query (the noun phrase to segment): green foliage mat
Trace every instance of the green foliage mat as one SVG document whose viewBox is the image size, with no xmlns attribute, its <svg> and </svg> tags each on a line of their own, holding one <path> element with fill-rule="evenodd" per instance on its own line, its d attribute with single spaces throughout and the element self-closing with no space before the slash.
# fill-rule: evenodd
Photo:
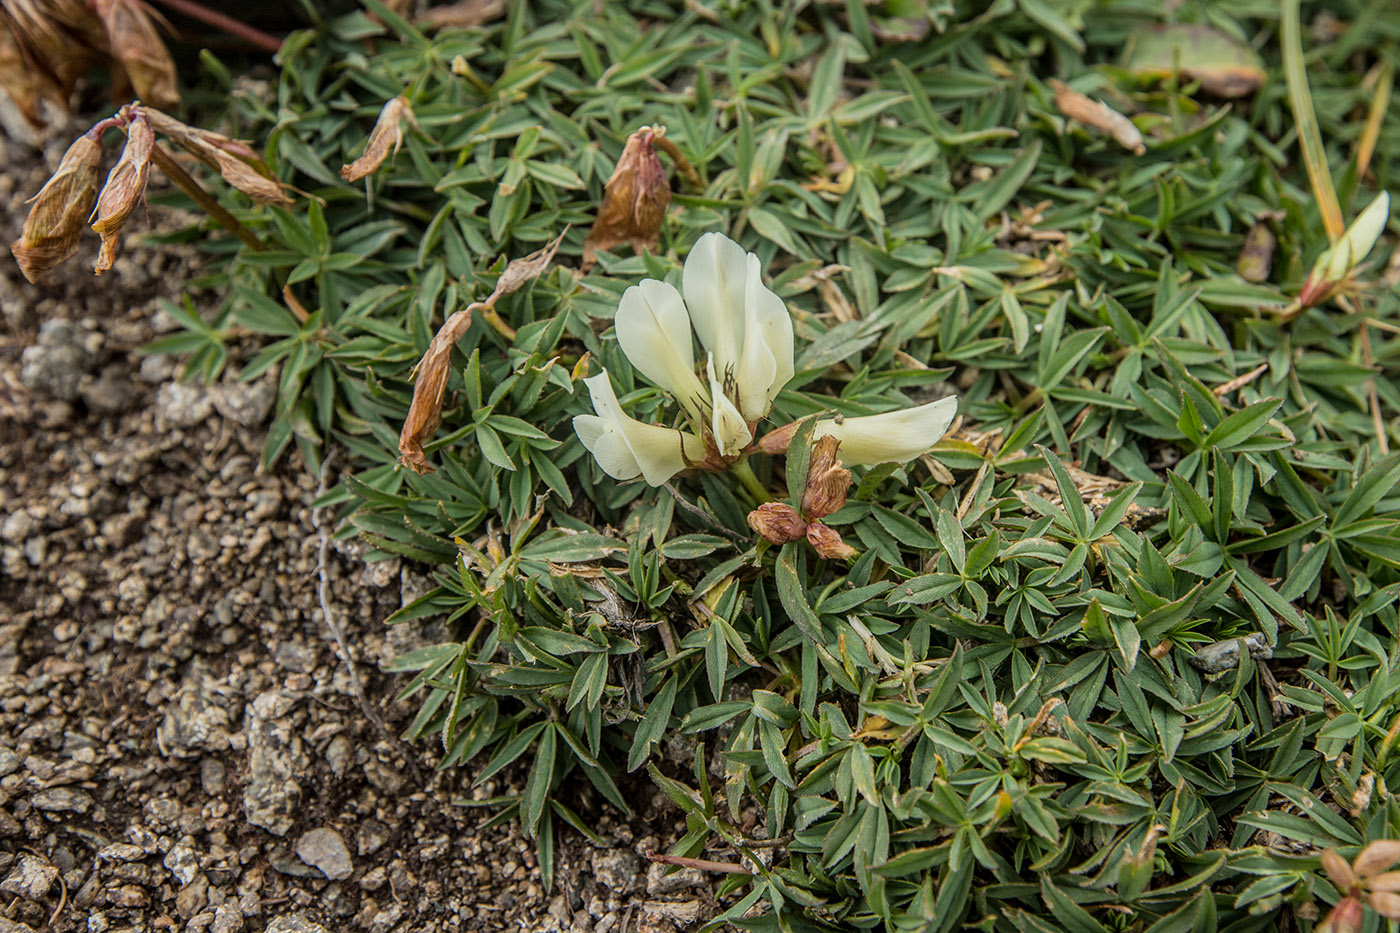
<svg viewBox="0 0 1400 933">
<path fill-rule="evenodd" d="M 213 282 L 231 284 L 229 303 L 213 320 L 170 307 L 188 329 L 162 342 L 207 378 L 224 366 L 226 342 L 250 331 L 270 338 L 242 375 L 279 372 L 281 400 L 268 458 L 297 445 L 315 470 L 327 442 L 349 451 L 355 474 L 326 497 L 381 552 L 437 565 L 437 588 L 389 621 L 447 618 L 457 639 L 399 659 L 407 695 L 423 703 L 411 734 L 441 742 L 446 766 L 467 765 L 478 781 L 527 762 L 524 793 L 499 803 L 536 835 L 548 878 L 558 831 L 590 832 L 578 808 L 627 807 L 618 776 L 647 768 L 689 819 L 676 855 L 730 864 L 717 883 L 725 917 L 751 929 L 1242 930 L 1311 925 L 1339 895 L 1317 870 L 1319 850 L 1399 835 L 1397 616 L 1400 458 L 1381 449 L 1397 443 L 1397 296 L 1389 286 L 1279 320 L 1325 240 L 1298 155 L 1278 55 L 1274 4 L 1052 0 L 909 4 L 903 14 L 861 4 L 543 3 L 483 28 L 426 36 L 379 5 L 288 40 L 274 101 L 236 100 L 283 176 L 308 194 L 295 208 L 239 211 L 270 248 L 232 252 Z M 621 291 L 645 276 L 677 279 L 690 243 L 721 229 L 755 252 L 796 318 L 798 375 L 777 400 L 773 425 L 831 408 L 855 416 L 959 393 L 962 426 L 922 462 L 860 471 L 848 505 L 828 520 L 861 554 L 847 564 L 757 542 L 744 519 L 756 502 L 730 474 L 682 475 L 671 490 L 609 480 L 579 445 L 569 418 L 592 410 L 579 379 L 604 364 L 632 415 L 669 423 L 675 407 L 634 375 L 609 329 Z M 1371 99 L 1366 70 L 1396 57 L 1400 11 L 1355 0 L 1308 32 L 1312 90 L 1347 217 L 1395 181 L 1399 124 L 1392 109 L 1365 184 L 1348 168 Z M 626 136 L 643 124 L 661 124 L 704 181 L 698 191 L 679 182 L 656 256 L 606 255 L 588 275 L 576 270 L 583 240 Z M 442 426 L 426 449 L 438 472 L 418 477 L 394 463 L 414 367 L 443 318 L 490 292 L 506 261 L 538 249 L 571 224 L 554 268 L 498 305 L 513 341 L 478 319 L 458 346 Z M 1184 82 L 1144 83 L 1117 67 L 1123 48 L 1162 15 L 1206 25 L 1259 47 L 1270 77 L 1255 94 L 1226 103 Z M 1137 157 L 1059 114 L 1050 76 L 1139 117 L 1148 151 Z M 403 92 L 417 117 L 397 155 L 362 185 L 341 181 L 385 101 Z M 1247 230 L 1264 211 L 1278 211 L 1272 279 L 1250 284 L 1234 271 Z M 758 477 L 782 499 L 783 458 L 753 457 Z"/>
</svg>

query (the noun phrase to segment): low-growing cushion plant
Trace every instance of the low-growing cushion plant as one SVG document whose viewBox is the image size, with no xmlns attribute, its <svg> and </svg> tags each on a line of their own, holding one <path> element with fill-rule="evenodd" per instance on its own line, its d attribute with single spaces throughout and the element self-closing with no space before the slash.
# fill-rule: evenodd
<svg viewBox="0 0 1400 933">
<path fill-rule="evenodd" d="M 1340 900 L 1346 921 L 1378 915 L 1320 869 L 1325 849 L 1351 860 L 1366 843 L 1400 836 L 1398 663 L 1400 359 L 1391 238 L 1325 301 L 1296 301 L 1333 227 L 1313 197 L 1280 64 L 1278 6 L 1035 0 L 981 4 L 513 4 L 500 23 L 429 34 L 370 0 L 367 9 L 288 39 L 273 99 L 239 98 L 233 110 L 266 144 L 267 162 L 306 195 L 293 205 L 235 210 L 266 247 L 228 245 L 228 304 L 210 320 L 170 307 L 188 330 L 164 341 L 205 378 L 224 367 L 228 342 L 249 331 L 271 338 L 241 374 L 279 373 L 280 399 L 268 460 L 296 444 L 313 470 L 326 444 L 348 451 L 351 474 L 324 499 L 380 553 L 434 565 L 436 588 L 387 621 L 445 620 L 452 638 L 397 661 L 420 712 L 410 730 L 481 782 L 515 767 L 523 792 L 495 802 L 539 840 L 541 870 L 550 877 L 557 833 L 602 806 L 628 811 L 625 781 L 654 780 L 685 814 L 689 831 L 668 858 L 714 870 L 723 921 L 750 929 L 1239 930 L 1313 926 Z M 634 370 L 610 325 L 624 290 L 647 277 L 679 284 L 684 258 L 705 232 L 724 232 L 753 253 L 794 320 L 795 371 L 758 432 L 827 412 L 851 418 L 958 395 L 960 420 L 926 457 L 855 470 L 845 505 L 822 519 L 856 555 L 825 559 L 803 541 L 770 546 L 746 521 L 764 497 L 800 506 L 814 430 L 799 427 L 786 457 L 753 452 L 740 472 L 688 471 L 659 486 L 610 478 L 580 444 L 571 420 L 593 412 L 583 380 L 604 370 L 632 418 L 675 425 L 683 412 Z M 1395 182 L 1400 127 L 1388 107 L 1400 11 L 1359 1 L 1303 9 L 1317 134 L 1348 219 Z M 606 250 L 583 272 L 584 241 L 627 138 L 656 125 L 695 172 L 678 171 L 655 251 Z M 507 265 L 564 234 L 552 266 L 481 313 L 455 344 L 438 431 L 425 436 L 423 475 L 396 462 L 417 364 L 443 320 L 493 293 Z M 1133 117 L 1143 152 L 1064 117 L 1050 78 Z M 1166 17 L 1215 57 L 1178 70 L 1133 68 L 1123 49 L 1159 36 Z M 352 185 L 342 179 L 387 102 L 401 97 L 412 117 L 377 169 Z"/>
</svg>

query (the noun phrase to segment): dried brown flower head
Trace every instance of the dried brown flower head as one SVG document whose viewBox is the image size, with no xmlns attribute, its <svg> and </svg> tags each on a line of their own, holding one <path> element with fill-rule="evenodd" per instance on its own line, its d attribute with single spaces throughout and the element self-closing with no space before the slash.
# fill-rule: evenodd
<svg viewBox="0 0 1400 933">
<path fill-rule="evenodd" d="M 660 229 L 671 200 L 671 189 L 667 175 L 655 150 L 655 144 L 664 132 L 664 128 L 644 126 L 630 136 L 615 170 L 607 182 L 598 215 L 584 243 L 582 262 L 584 270 L 595 264 L 597 250 L 610 250 L 628 241 L 637 254 L 645 248 L 655 248 L 660 238 Z"/>
<path fill-rule="evenodd" d="M 845 505 L 848 489 L 852 480 L 850 471 L 843 468 L 837 456 L 840 442 L 835 436 L 825 436 L 813 442 L 801 508 L 802 514 L 811 520 L 816 520 L 836 512 Z"/>
<path fill-rule="evenodd" d="M 65 153 L 54 175 L 35 197 L 20 238 L 12 244 L 12 250 L 24 276 L 33 283 L 74 253 L 84 226 L 90 216 L 97 193 L 101 147 L 96 134 L 90 132 L 76 140 Z"/>
<path fill-rule="evenodd" d="M 820 556 L 830 559 L 846 560 L 856 556 L 856 550 L 845 543 L 837 531 L 819 522 L 812 522 L 807 527 L 805 536 L 808 542 Z"/>
<path fill-rule="evenodd" d="M 405 121 L 414 123 L 414 116 L 405 96 L 400 95 L 387 102 L 381 110 L 367 143 L 364 153 L 351 163 L 341 166 L 341 176 L 348 181 L 356 182 L 376 171 L 390 155 L 398 152 L 403 140 L 403 125 Z"/>
<path fill-rule="evenodd" d="M 95 0 L 96 11 L 106 29 L 111 52 L 124 68 L 138 97 L 158 107 L 174 107 L 180 102 L 173 59 L 157 32 L 155 21 L 157 14 L 141 0 Z"/>
<path fill-rule="evenodd" d="M 115 258 L 120 231 L 136 205 L 143 201 L 148 181 L 151 154 L 155 141 L 154 132 L 146 119 L 137 113 L 126 128 L 127 141 L 120 158 L 109 174 L 99 197 L 97 207 L 97 218 L 92 227 L 101 237 L 101 247 L 94 271 L 99 275 L 111 268 Z"/>
<path fill-rule="evenodd" d="M 807 523 L 790 504 L 777 502 L 768 502 L 762 504 L 748 514 L 747 519 L 751 528 L 765 540 L 773 544 L 779 545 L 803 539 L 807 532 Z"/>
</svg>

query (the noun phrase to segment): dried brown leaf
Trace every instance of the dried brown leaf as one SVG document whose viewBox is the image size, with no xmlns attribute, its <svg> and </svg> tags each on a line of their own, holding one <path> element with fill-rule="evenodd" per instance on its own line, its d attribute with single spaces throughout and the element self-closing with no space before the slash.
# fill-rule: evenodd
<svg viewBox="0 0 1400 933">
<path fill-rule="evenodd" d="M 1258 216 L 1246 237 L 1237 264 L 1237 272 L 1247 281 L 1259 283 L 1267 281 L 1271 272 L 1273 257 L 1276 245 L 1276 239 L 1269 222 L 1283 217 L 1282 212 L 1264 212 Z"/>
<path fill-rule="evenodd" d="M 1068 117 L 1088 126 L 1106 133 L 1122 146 L 1136 155 L 1141 155 L 1146 151 L 1142 134 L 1127 117 L 1104 104 L 1073 90 L 1062 82 L 1052 78 L 1048 82 L 1054 92 L 1056 106 Z"/>
<path fill-rule="evenodd" d="M 12 244 L 12 251 L 25 277 L 34 282 L 69 257 L 76 249 L 83 228 L 92 210 L 97 195 L 101 147 L 96 135 L 89 133 L 76 140 L 65 153 L 54 175 L 35 197 L 20 238 Z"/>
<path fill-rule="evenodd" d="M 364 153 L 351 163 L 341 166 L 341 176 L 349 182 L 356 182 L 376 171 L 391 153 L 397 154 L 403 140 L 403 124 L 405 120 L 413 122 L 413 113 L 405 97 L 400 95 L 387 102 L 381 110 L 367 143 Z"/>
<path fill-rule="evenodd" d="M 645 248 L 654 248 L 659 241 L 661 226 L 671 199 L 669 179 L 653 147 L 665 128 L 644 126 L 630 136 L 615 170 L 605 186 L 603 198 L 595 222 L 584 243 L 582 265 L 585 271 L 595 263 L 597 250 L 611 250 L 623 243 L 629 243 L 638 254 Z"/>
<path fill-rule="evenodd" d="M 125 70 L 138 97 L 158 107 L 173 107 L 180 103 L 175 66 L 168 49 L 158 34 L 155 23 L 156 13 L 140 0 L 95 0 L 96 11 L 107 31 L 111 52 Z"/>
<path fill-rule="evenodd" d="M 154 133 L 148 121 L 138 114 L 131 121 L 127 129 L 127 141 L 119 160 L 109 173 L 97 202 L 97 219 L 92 226 L 101 238 L 101 246 L 94 272 L 100 275 L 111 268 L 115 258 L 120 231 L 133 210 L 144 198 L 148 180 L 151 155 L 155 140 Z"/>
</svg>

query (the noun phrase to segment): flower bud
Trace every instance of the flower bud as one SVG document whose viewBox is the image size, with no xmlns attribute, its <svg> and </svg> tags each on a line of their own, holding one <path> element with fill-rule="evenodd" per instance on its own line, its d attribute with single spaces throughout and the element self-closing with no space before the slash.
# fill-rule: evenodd
<svg viewBox="0 0 1400 933">
<path fill-rule="evenodd" d="M 403 123 L 405 119 L 412 123 L 414 116 L 405 96 L 400 95 L 387 102 L 381 110 L 367 143 L 364 153 L 351 163 L 342 166 L 341 175 L 347 181 L 356 182 L 376 171 L 391 153 L 397 154 L 403 140 Z"/>
<path fill-rule="evenodd" d="M 1364 913 L 1361 901 L 1353 896 L 1346 896 L 1331 910 L 1327 916 L 1315 929 L 1315 933 L 1361 933 L 1364 923 Z"/>
<path fill-rule="evenodd" d="M 820 556 L 830 559 L 845 560 L 852 558 L 857 554 L 856 550 L 845 544 L 838 532 L 831 528 L 819 522 L 811 522 L 806 529 L 806 536 L 807 540 Z"/>
<path fill-rule="evenodd" d="M 110 269 L 114 261 L 120 231 L 134 208 L 144 197 L 148 179 L 151 152 L 154 145 L 154 133 L 148 121 L 137 113 L 127 128 L 127 141 L 120 158 L 109 174 L 99 197 L 97 207 L 97 218 L 92 227 L 101 237 L 101 247 L 95 269 L 96 274 L 100 274 Z"/>
<path fill-rule="evenodd" d="M 667 175 L 652 144 L 665 132 L 663 127 L 644 126 L 629 137 L 617 166 L 606 184 L 599 212 L 583 246 L 583 266 L 586 270 L 595 263 L 597 250 L 609 250 L 629 241 L 635 253 L 640 254 L 644 248 L 655 248 L 660 238 L 660 229 L 671 200 L 671 189 Z"/>
<path fill-rule="evenodd" d="M 1380 915 L 1390 920 L 1400 920 L 1400 895 L 1392 892 L 1386 892 L 1372 891 L 1368 897 L 1368 904 Z"/>
<path fill-rule="evenodd" d="M 111 50 L 126 72 L 138 98 L 160 107 L 174 107 L 180 103 L 174 62 L 156 30 L 152 10 L 140 0 L 95 0 L 96 11 L 106 29 Z"/>
<path fill-rule="evenodd" d="M 1322 867 L 1334 885 L 1340 891 L 1345 894 L 1350 892 L 1358 885 L 1358 879 L 1352 868 L 1351 864 L 1334 850 L 1328 849 L 1323 851 L 1320 857 Z"/>
<path fill-rule="evenodd" d="M 796 421 L 768 432 L 757 441 L 757 447 L 761 452 L 771 455 L 786 453 L 798 426 Z"/>
<path fill-rule="evenodd" d="M 1336 291 L 1338 287 L 1369 254 L 1389 220 L 1390 208 L 1389 193 L 1382 191 L 1347 229 L 1339 240 L 1318 257 L 1299 294 L 1299 300 L 1303 307 L 1310 307 L 1324 300 Z"/>
<path fill-rule="evenodd" d="M 802 539 L 807 532 L 807 524 L 792 506 L 778 502 L 766 502 L 749 513 L 747 519 L 751 528 L 768 542 L 780 545 Z"/>
<path fill-rule="evenodd" d="M 810 520 L 820 519 L 837 511 L 845 505 L 848 489 L 852 479 L 850 471 L 843 468 L 837 454 L 840 441 L 836 437 L 821 437 L 813 444 L 802 502 L 801 513 Z"/>
<path fill-rule="evenodd" d="M 1400 840 L 1383 839 L 1374 841 L 1365 846 L 1357 856 L 1353 863 L 1355 874 L 1363 879 L 1392 869 L 1400 860 Z"/>
<path fill-rule="evenodd" d="M 11 247 L 24 276 L 33 283 L 73 254 L 97 194 L 101 147 L 96 135 L 89 133 L 76 140 L 65 153 L 54 175 L 35 197 L 20 238 Z"/>
</svg>

